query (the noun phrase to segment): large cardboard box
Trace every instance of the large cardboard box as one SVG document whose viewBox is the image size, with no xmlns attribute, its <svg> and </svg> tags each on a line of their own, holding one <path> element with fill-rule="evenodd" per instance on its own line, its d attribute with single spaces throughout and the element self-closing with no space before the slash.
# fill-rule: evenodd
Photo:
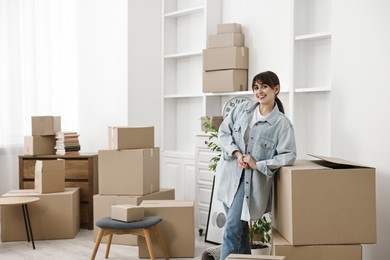
<svg viewBox="0 0 390 260">
<path fill-rule="evenodd" d="M 225 70 L 207 71 L 203 72 L 203 92 L 207 93 L 208 92 L 215 92 L 213 93 L 223 92 L 248 91 L 248 70 L 242 70 L 236 69 L 234 70 Z"/>
<path fill-rule="evenodd" d="M 35 240 L 58 239 L 62 239 L 73 238 L 78 233 L 80 225 L 80 209 L 79 188 L 66 188 L 65 192 L 57 193 L 42 194 L 38 193 L 34 190 L 14 190 L 2 195 L 6 197 L 15 196 L 27 196 L 40 197 L 39 201 L 29 204 L 28 209 L 34 237 Z M 23 218 L 22 210 L 20 205 L 14 205 L 10 206 L 3 206 L 1 212 L 1 241 L 26 241 L 26 231 Z"/>
<path fill-rule="evenodd" d="M 35 136 L 39 136 L 55 135 L 56 133 L 61 131 L 61 117 L 59 116 L 33 116 L 31 117 L 32 127 L 32 135 Z"/>
<path fill-rule="evenodd" d="M 220 70 L 239 69 L 248 69 L 249 63 L 249 51 L 247 47 L 226 47 L 222 48 L 203 49 L 203 70 L 206 71 Z"/>
<path fill-rule="evenodd" d="M 250 259 L 259 260 L 283 260 L 287 258 L 284 256 L 280 256 L 262 255 L 256 255 L 238 254 L 230 254 L 227 258 L 227 259 L 232 260 L 246 260 Z"/>
<path fill-rule="evenodd" d="M 170 258 L 181 257 L 194 257 L 195 253 L 195 243 L 194 210 L 194 201 L 184 200 L 145 200 L 139 205 L 145 208 L 145 216 L 160 216 L 163 220 L 159 225 L 162 237 L 164 241 Z M 149 258 L 149 255 L 145 239 L 139 235 L 138 239 L 139 251 L 139 258 Z M 152 242 L 154 251 L 156 257 L 164 257 L 163 253 L 154 232 L 152 232 Z"/>
<path fill-rule="evenodd" d="M 109 139 L 109 149 L 131 149 L 154 148 L 154 126 L 142 126 L 138 127 L 108 127 Z"/>
<path fill-rule="evenodd" d="M 356 244 L 350 245 L 315 245 L 297 246 L 293 246 L 275 230 L 272 233 L 273 240 L 272 245 L 272 254 L 277 255 L 282 255 L 286 256 L 286 260 L 309 260 L 320 259 L 345 260 L 362 260 L 362 249 L 361 245 Z"/>
<path fill-rule="evenodd" d="M 210 48 L 233 47 L 234 46 L 240 47 L 244 47 L 245 45 L 245 39 L 244 34 L 240 33 L 225 33 L 221 34 L 214 34 L 208 35 L 208 43 L 207 47 Z"/>
<path fill-rule="evenodd" d="M 159 180 L 159 162 L 160 156 L 158 147 L 153 148 L 124 150 L 100 150 L 99 153 L 98 168 L 99 174 L 98 178 L 99 194 L 108 195 L 145 195 L 159 190 L 160 181 Z"/>
<path fill-rule="evenodd" d="M 35 190 L 39 193 L 44 193 L 65 192 L 65 160 L 61 159 L 55 160 L 37 160 L 35 164 Z"/>
<path fill-rule="evenodd" d="M 157 192 L 142 196 L 136 196 L 114 195 L 105 195 L 97 194 L 93 196 L 93 206 L 94 224 L 99 218 L 110 216 L 111 212 L 111 208 L 113 205 L 126 204 L 136 205 L 140 205 L 142 201 L 147 200 L 175 200 L 175 189 L 162 189 Z M 112 244 L 134 245 L 138 244 L 137 240 L 137 236 L 133 235 L 114 235 L 113 237 Z M 94 225 L 94 240 L 95 242 L 98 234 L 98 227 Z M 103 237 L 102 242 L 105 243 L 107 242 L 107 237 Z"/>
<path fill-rule="evenodd" d="M 25 136 L 24 139 L 24 154 L 27 155 L 48 155 L 55 154 L 55 148 L 56 140 L 54 135 L 50 136 Z"/>
<path fill-rule="evenodd" d="M 241 24 L 235 23 L 226 23 L 224 24 L 217 24 L 217 32 L 218 34 L 229 33 L 242 33 Z"/>
<path fill-rule="evenodd" d="M 274 201 L 273 225 L 283 237 L 287 239 L 292 245 L 333 244 L 363 244 L 376 242 L 376 202 L 375 179 L 375 169 L 339 159 L 319 156 L 320 160 L 299 160 L 292 166 L 282 167 L 276 177 L 276 181 Z"/>
</svg>

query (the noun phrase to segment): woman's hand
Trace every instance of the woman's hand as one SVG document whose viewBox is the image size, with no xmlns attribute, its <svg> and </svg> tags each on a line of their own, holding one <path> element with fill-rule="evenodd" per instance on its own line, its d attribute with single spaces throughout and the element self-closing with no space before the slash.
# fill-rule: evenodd
<svg viewBox="0 0 390 260">
<path fill-rule="evenodd" d="M 237 161 L 240 167 L 244 169 L 248 169 L 249 167 L 247 163 L 243 161 L 243 156 L 239 151 L 235 151 L 233 154 L 237 159 Z"/>
<path fill-rule="evenodd" d="M 255 170 L 257 169 L 257 167 L 256 163 L 250 155 L 242 155 L 242 158 L 243 162 L 247 164 L 248 166 L 249 167 Z"/>
</svg>

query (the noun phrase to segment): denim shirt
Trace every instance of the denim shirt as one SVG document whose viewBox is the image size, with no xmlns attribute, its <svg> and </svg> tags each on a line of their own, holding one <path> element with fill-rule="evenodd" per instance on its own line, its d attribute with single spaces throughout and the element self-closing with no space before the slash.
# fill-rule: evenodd
<svg viewBox="0 0 390 260">
<path fill-rule="evenodd" d="M 220 126 L 218 135 L 222 153 L 221 158 L 217 166 L 216 173 L 217 190 L 216 193 L 217 199 L 221 201 L 229 208 L 232 203 L 240 182 L 241 177 L 243 172 L 246 200 L 248 204 L 250 217 L 252 219 L 259 219 L 266 211 L 270 211 L 271 199 L 270 194 L 275 172 L 282 166 L 291 165 L 295 162 L 296 156 L 296 149 L 294 132 L 292 124 L 286 116 L 280 112 L 276 104 L 273 110 L 266 118 L 260 120 L 253 125 L 247 145 L 244 140 L 244 136 L 258 103 L 254 101 L 248 101 L 240 104 L 234 108 L 224 120 Z M 253 158 L 257 166 L 257 171 L 251 168 L 243 170 L 238 164 L 237 159 L 232 153 L 237 150 L 249 155 Z"/>
</svg>

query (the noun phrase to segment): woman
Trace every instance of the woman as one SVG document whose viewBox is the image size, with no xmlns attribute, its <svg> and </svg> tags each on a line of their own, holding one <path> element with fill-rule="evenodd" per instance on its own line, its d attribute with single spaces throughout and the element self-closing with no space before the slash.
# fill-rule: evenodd
<svg viewBox="0 0 390 260">
<path fill-rule="evenodd" d="M 258 219 L 266 212 L 270 212 L 271 200 L 270 192 L 275 173 L 281 166 L 293 164 L 296 158 L 296 150 L 293 126 L 284 113 L 283 105 L 277 96 L 280 91 L 280 84 L 277 75 L 269 70 L 254 76 L 252 84 L 252 88 L 256 101 L 250 101 L 244 102 L 235 107 L 224 120 L 220 126 L 218 135 L 222 152 L 222 156 L 216 171 L 216 176 L 218 184 L 217 197 L 224 205 L 227 217 L 223 239 L 221 255 L 221 260 L 225 259 L 231 253 L 251 254 L 249 238 L 249 230 L 248 221 Z"/>
</svg>

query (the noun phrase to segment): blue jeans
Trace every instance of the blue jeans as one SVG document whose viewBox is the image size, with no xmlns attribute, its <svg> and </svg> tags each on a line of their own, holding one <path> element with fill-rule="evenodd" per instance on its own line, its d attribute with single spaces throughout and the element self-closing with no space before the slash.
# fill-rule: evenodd
<svg viewBox="0 0 390 260">
<path fill-rule="evenodd" d="M 251 254 L 249 235 L 249 230 L 248 221 L 241 221 L 241 213 L 243 204 L 244 192 L 243 178 L 242 176 L 239 187 L 237 191 L 232 204 L 230 208 L 228 208 L 224 205 L 227 217 L 227 220 L 224 232 L 220 260 L 224 260 L 230 254 Z"/>
</svg>

